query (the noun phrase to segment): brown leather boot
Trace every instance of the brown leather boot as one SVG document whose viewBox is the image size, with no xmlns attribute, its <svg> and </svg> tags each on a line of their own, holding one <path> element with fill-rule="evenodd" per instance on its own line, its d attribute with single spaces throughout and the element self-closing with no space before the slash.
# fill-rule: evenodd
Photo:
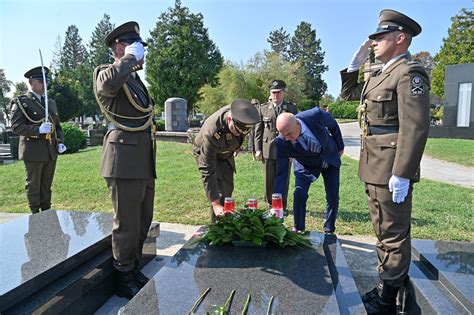
<svg viewBox="0 0 474 315">
<path fill-rule="evenodd" d="M 393 287 L 387 284 L 382 281 L 380 281 L 375 288 L 371 291 L 366 293 L 362 298 L 365 307 L 368 314 L 372 315 L 373 314 L 396 314 L 396 299 L 399 287 Z"/>
</svg>

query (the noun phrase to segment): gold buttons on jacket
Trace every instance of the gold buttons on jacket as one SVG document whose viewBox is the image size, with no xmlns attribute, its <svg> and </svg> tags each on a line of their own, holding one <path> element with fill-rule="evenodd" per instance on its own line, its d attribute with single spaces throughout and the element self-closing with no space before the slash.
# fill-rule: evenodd
<svg viewBox="0 0 474 315">
<path fill-rule="evenodd" d="M 396 144 L 396 143 L 392 141 L 390 144 L 391 146 L 395 146 Z"/>
<path fill-rule="evenodd" d="M 119 139 L 119 143 L 123 143 L 125 141 L 123 139 Z"/>
<path fill-rule="evenodd" d="M 380 99 L 381 98 L 380 94 L 378 97 L 377 95 L 377 99 Z"/>
</svg>

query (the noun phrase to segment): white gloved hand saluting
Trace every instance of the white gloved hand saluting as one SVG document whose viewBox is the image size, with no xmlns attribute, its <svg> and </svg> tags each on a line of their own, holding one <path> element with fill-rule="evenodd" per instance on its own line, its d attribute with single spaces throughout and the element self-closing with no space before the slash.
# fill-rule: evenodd
<svg viewBox="0 0 474 315">
<path fill-rule="evenodd" d="M 137 61 L 139 61 L 143 59 L 144 57 L 144 52 L 145 52 L 143 44 L 140 42 L 135 42 L 125 47 L 125 54 L 130 54 L 134 55 Z"/>
<path fill-rule="evenodd" d="M 372 42 L 372 40 L 371 39 L 367 39 L 360 47 L 356 53 L 354 54 L 350 64 L 348 67 L 347 71 L 348 73 L 353 72 L 359 70 L 362 64 L 366 61 L 369 54 L 369 48 Z"/>
<path fill-rule="evenodd" d="M 393 174 L 389 180 L 389 191 L 392 192 L 392 199 L 394 203 L 403 203 L 408 193 L 409 186 L 410 180 L 405 178 L 394 175 Z"/>
<path fill-rule="evenodd" d="M 39 132 L 40 134 L 44 134 L 51 133 L 52 129 L 52 124 L 48 122 L 49 123 L 42 123 L 39 128 Z"/>
<path fill-rule="evenodd" d="M 61 154 L 65 152 L 67 149 L 67 148 L 63 143 L 59 143 L 57 146 L 57 152 Z"/>
</svg>

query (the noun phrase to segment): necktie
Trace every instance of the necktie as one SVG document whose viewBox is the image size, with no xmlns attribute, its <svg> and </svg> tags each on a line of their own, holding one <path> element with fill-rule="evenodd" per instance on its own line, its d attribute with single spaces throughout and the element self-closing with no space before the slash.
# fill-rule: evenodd
<svg viewBox="0 0 474 315">
<path fill-rule="evenodd" d="M 321 151 L 321 146 L 317 139 L 314 139 L 305 134 L 303 134 L 302 137 L 309 151 L 313 153 L 320 153 Z"/>
</svg>

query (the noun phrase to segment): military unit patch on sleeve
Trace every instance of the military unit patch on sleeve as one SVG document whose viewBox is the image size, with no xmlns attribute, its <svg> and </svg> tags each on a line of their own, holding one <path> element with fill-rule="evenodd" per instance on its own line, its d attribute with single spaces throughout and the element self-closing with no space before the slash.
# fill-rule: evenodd
<svg viewBox="0 0 474 315">
<path fill-rule="evenodd" d="M 424 94 L 425 90 L 424 89 L 422 77 L 415 75 L 411 77 L 411 95 L 419 95 Z"/>
</svg>

